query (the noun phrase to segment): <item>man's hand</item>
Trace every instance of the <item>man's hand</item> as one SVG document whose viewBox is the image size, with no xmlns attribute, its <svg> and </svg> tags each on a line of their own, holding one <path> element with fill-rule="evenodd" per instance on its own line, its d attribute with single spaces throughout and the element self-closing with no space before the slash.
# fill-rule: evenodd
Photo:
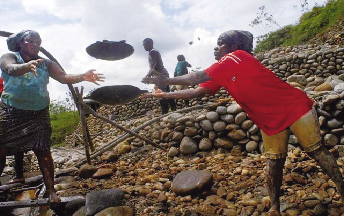
<svg viewBox="0 0 345 217">
<path fill-rule="evenodd" d="M 140 95 L 139 99 L 148 98 L 154 97 L 157 98 L 161 98 L 165 96 L 165 93 L 163 92 L 159 93 L 145 93 L 141 95 Z"/>
<path fill-rule="evenodd" d="M 25 68 L 28 72 L 31 72 L 35 75 L 33 76 L 37 76 L 37 65 L 45 60 L 43 59 L 38 59 L 36 60 L 32 60 L 26 63 Z"/>
<path fill-rule="evenodd" d="M 154 73 L 155 75 L 155 77 L 144 77 L 141 82 L 143 83 L 150 84 L 156 84 L 158 86 L 162 86 L 167 85 L 168 78 L 162 75 L 157 73 L 158 74 Z"/>
<path fill-rule="evenodd" d="M 96 84 L 99 85 L 97 82 L 98 81 L 104 82 L 104 78 L 103 74 L 98 73 L 94 73 L 94 71 L 96 70 L 92 69 L 88 71 L 84 74 L 83 75 L 83 79 L 86 81 L 88 81 Z"/>
</svg>

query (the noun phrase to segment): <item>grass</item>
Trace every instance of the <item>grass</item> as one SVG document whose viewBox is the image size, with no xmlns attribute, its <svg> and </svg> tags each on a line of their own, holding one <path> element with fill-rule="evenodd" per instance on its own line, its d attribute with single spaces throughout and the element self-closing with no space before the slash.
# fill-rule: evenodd
<svg viewBox="0 0 345 217">
<path fill-rule="evenodd" d="M 308 41 L 317 35 L 317 34 L 325 32 L 331 28 L 339 19 L 344 19 L 344 0 L 329 0 L 327 4 L 323 7 L 314 7 L 311 11 L 306 13 L 302 15 L 299 21 L 299 24 L 294 26 L 292 25 L 284 27 L 283 28 L 271 33 L 264 39 L 259 42 L 258 43 L 255 49 L 255 52 L 261 52 L 259 51 L 269 50 L 281 46 L 295 45 L 304 43 Z"/>
<path fill-rule="evenodd" d="M 59 113 L 52 114 L 50 115 L 52 130 L 52 138 L 51 136 L 53 147 L 61 146 L 65 145 L 65 138 L 66 136 L 71 134 L 76 128 L 80 121 L 79 115 L 77 111 L 68 111 Z"/>
</svg>

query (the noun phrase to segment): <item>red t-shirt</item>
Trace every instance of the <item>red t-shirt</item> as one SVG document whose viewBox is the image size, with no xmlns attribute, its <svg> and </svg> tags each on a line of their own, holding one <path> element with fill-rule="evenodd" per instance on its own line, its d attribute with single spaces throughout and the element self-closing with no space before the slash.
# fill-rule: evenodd
<svg viewBox="0 0 345 217">
<path fill-rule="evenodd" d="M 224 56 L 216 63 L 205 70 L 206 74 L 210 76 L 212 80 L 199 84 L 199 86 L 211 90 L 211 94 L 215 93 L 223 86 L 228 92 L 244 110 L 255 124 L 268 135 L 274 135 L 284 130 L 309 111 L 310 111 L 314 103 L 305 93 L 283 81 L 276 77 L 274 73 L 265 67 L 254 57 L 245 51 L 239 50 Z"/>
</svg>

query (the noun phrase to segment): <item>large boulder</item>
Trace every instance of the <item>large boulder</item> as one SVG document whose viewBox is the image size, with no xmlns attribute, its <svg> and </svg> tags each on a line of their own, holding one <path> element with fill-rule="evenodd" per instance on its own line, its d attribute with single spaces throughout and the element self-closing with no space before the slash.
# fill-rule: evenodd
<svg viewBox="0 0 345 217">
<path fill-rule="evenodd" d="M 124 192 L 120 189 L 106 189 L 104 190 L 91 192 L 87 194 L 86 199 L 86 215 L 94 215 L 99 212 L 109 207 L 112 207 L 120 205 L 121 201 L 124 196 Z"/>
<path fill-rule="evenodd" d="M 213 182 L 213 177 L 212 173 L 207 171 L 201 170 L 186 170 L 188 171 L 183 171 L 176 175 L 176 176 L 173 181 L 172 185 L 172 189 L 176 194 L 181 195 L 186 195 L 193 194 L 199 192 L 199 194 L 203 190 L 212 186 Z"/>
<path fill-rule="evenodd" d="M 186 136 L 182 139 L 181 143 L 180 148 L 181 153 L 186 154 L 184 155 L 192 154 L 196 153 L 198 150 L 198 146 L 196 142 L 196 141 L 191 138 L 187 136 Z"/>
<path fill-rule="evenodd" d="M 133 216 L 133 209 L 131 207 L 127 206 L 118 206 L 116 207 L 110 207 L 103 210 L 97 213 L 95 216 Z"/>
</svg>

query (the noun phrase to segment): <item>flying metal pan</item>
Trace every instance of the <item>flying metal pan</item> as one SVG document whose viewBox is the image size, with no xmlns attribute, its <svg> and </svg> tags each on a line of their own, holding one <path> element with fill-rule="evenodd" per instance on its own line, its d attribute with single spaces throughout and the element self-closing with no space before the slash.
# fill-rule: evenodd
<svg viewBox="0 0 345 217">
<path fill-rule="evenodd" d="M 89 96 L 83 98 L 86 99 L 91 99 L 100 103 L 110 105 L 116 105 L 125 104 L 135 99 L 141 95 L 142 94 L 148 92 L 147 90 L 142 90 L 134 86 L 128 85 L 115 85 L 111 86 L 106 86 L 98 88 L 91 92 Z"/>
<path fill-rule="evenodd" d="M 119 42 L 103 40 L 102 42 L 98 41 L 97 42 L 90 45 L 86 48 L 86 52 L 91 56 L 96 58 L 97 59 L 108 60 L 110 61 L 123 59 L 130 56 L 134 51 L 133 47 L 125 42 L 125 40 Z"/>
</svg>

